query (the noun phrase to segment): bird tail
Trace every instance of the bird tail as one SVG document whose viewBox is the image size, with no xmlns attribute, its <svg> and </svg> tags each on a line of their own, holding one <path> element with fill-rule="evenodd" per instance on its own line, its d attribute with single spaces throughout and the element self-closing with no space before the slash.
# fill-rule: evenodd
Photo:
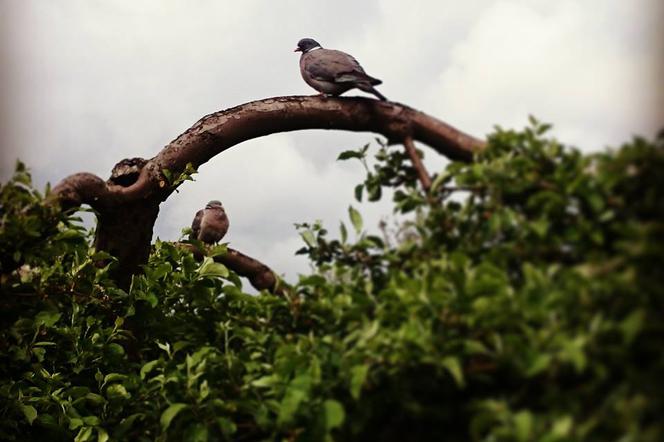
<svg viewBox="0 0 664 442">
<path fill-rule="evenodd" d="M 379 99 L 383 101 L 387 101 L 387 98 L 375 89 L 371 84 L 364 83 L 360 83 L 356 86 L 360 89 L 366 92 L 370 93 L 374 95 Z"/>
</svg>

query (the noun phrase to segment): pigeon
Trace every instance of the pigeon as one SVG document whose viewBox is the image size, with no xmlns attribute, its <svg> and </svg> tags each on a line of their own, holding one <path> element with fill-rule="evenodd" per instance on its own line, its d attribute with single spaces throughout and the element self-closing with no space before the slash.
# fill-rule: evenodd
<svg viewBox="0 0 664 442">
<path fill-rule="evenodd" d="M 295 52 L 302 52 L 300 59 L 300 68 L 301 74 L 306 83 L 318 91 L 324 96 L 328 95 L 337 96 L 352 88 L 356 88 L 372 94 L 381 100 L 386 101 L 386 98 L 373 87 L 382 83 L 382 81 L 366 74 L 364 70 L 355 58 L 348 54 L 341 51 L 322 48 L 320 44 L 311 38 L 303 38 L 298 43 Z"/>
<path fill-rule="evenodd" d="M 201 210 L 197 212 L 191 226 L 192 230 L 192 237 L 207 244 L 213 244 L 221 240 L 227 232 L 229 227 L 229 220 L 220 201 L 216 200 L 212 200 Z"/>
</svg>

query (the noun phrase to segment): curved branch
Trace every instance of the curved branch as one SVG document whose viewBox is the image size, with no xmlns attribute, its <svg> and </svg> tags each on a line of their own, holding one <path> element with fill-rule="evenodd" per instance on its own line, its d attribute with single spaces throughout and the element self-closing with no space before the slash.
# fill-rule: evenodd
<svg viewBox="0 0 664 442">
<path fill-rule="evenodd" d="M 175 190 L 174 186 L 167 185 L 161 170 L 167 169 L 175 176 L 183 172 L 189 162 L 195 169 L 218 154 L 241 142 L 274 133 L 308 129 L 328 129 L 375 132 L 384 136 L 392 142 L 400 142 L 407 137 L 426 144 L 441 154 L 455 160 L 471 161 L 474 153 L 484 147 L 485 143 L 452 127 L 435 118 L 402 104 L 363 98 L 335 98 L 315 96 L 288 96 L 265 99 L 251 102 L 206 116 L 164 148 L 143 167 L 133 183 L 127 186 L 106 183 L 106 189 L 101 189 L 98 182 L 83 182 L 75 175 L 68 177 L 57 188 L 61 190 L 73 187 L 65 185 L 67 181 L 77 181 L 77 192 L 65 194 L 75 201 L 75 196 L 86 197 L 88 204 L 92 195 L 94 202 L 104 198 L 129 202 L 148 198 L 163 201 Z"/>
<path fill-rule="evenodd" d="M 279 279 L 275 273 L 267 266 L 259 261 L 229 247 L 226 254 L 215 257 L 214 260 L 219 262 L 225 265 L 239 275 L 247 278 L 255 289 L 260 290 L 267 290 L 277 294 L 281 294 L 283 287 L 279 287 Z"/>
<path fill-rule="evenodd" d="M 159 206 L 178 186 L 178 178 L 190 165 L 196 169 L 216 155 L 241 142 L 274 133 L 308 129 L 328 129 L 375 132 L 384 136 L 392 143 L 419 141 L 428 145 L 438 152 L 452 159 L 471 162 L 475 152 L 484 148 L 485 143 L 423 113 L 401 104 L 364 98 L 332 98 L 316 96 L 291 96 L 259 100 L 208 115 L 170 143 L 151 159 L 136 158 L 124 160 L 117 164 L 110 179 L 105 182 L 94 174 L 78 173 L 65 178 L 54 189 L 51 198 L 66 207 L 88 204 L 98 212 L 99 218 L 95 241 L 96 247 L 117 257 L 120 265 L 115 270 L 117 279 L 123 288 L 128 288 L 132 276 L 147 262 L 154 225 L 159 211 Z M 227 265 L 248 278 L 255 287 L 275 289 L 278 280 L 270 269 L 234 250 L 224 258 L 230 260 Z M 167 168 L 170 173 L 168 178 L 164 175 Z"/>
<path fill-rule="evenodd" d="M 222 255 L 218 255 L 213 258 L 215 262 L 220 262 L 240 276 L 247 278 L 253 287 L 257 290 L 266 290 L 279 295 L 283 295 L 285 290 L 284 286 L 280 285 L 280 278 L 266 265 L 257 260 L 246 255 L 232 248 L 227 248 L 227 252 Z M 205 256 L 200 249 L 193 245 L 188 243 L 178 242 L 177 246 L 183 248 L 192 252 L 197 260 L 202 260 Z"/>
<path fill-rule="evenodd" d="M 83 204 L 88 204 L 93 207 L 97 206 L 100 201 L 105 200 L 108 196 L 109 190 L 106 183 L 102 179 L 95 175 L 90 173 L 79 173 L 68 176 L 52 189 L 51 198 L 56 198 L 63 208 L 67 208 L 79 206 Z"/>
</svg>

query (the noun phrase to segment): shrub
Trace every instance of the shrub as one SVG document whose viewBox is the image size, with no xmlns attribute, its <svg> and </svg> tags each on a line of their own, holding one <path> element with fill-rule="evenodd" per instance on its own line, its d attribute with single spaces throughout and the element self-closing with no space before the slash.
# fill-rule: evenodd
<svg viewBox="0 0 664 442">
<path fill-rule="evenodd" d="M 119 290 L 106 274 L 113 258 L 89 248 L 89 235 L 72 214 L 59 212 L 31 187 L 28 172 L 20 164 L 13 179 L 0 188 L 1 231 L 0 438 L 8 440 L 313 440 L 511 440 L 524 441 L 611 440 L 658 441 L 664 437 L 663 293 L 659 267 L 664 260 L 664 144 L 638 138 L 613 151 L 588 156 L 546 137 L 547 126 L 535 121 L 521 132 L 498 130 L 489 137 L 489 148 L 471 164 L 451 163 L 436 177 L 429 197 L 417 190 L 415 175 L 400 152 L 381 145 L 366 181 L 356 188 L 356 197 L 376 200 L 391 192 L 396 213 L 410 214 L 395 232 L 384 226 L 382 236 L 365 233 L 359 210 L 348 210 L 354 234 L 342 223 L 339 239 L 328 239 L 328 231 L 318 223 L 299 225 L 314 272 L 300 277 L 287 296 L 245 294 L 237 276 L 209 258 L 201 262 L 169 242 L 157 242 L 142 275 L 134 277 L 130 290 Z M 341 159 L 366 158 L 367 148 L 342 154 Z"/>
</svg>

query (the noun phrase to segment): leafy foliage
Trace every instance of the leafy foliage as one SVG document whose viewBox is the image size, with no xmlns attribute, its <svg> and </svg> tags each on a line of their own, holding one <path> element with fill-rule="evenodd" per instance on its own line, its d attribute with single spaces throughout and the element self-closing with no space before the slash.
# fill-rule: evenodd
<svg viewBox="0 0 664 442">
<path fill-rule="evenodd" d="M 59 212 L 32 188 L 24 166 L 0 190 L 1 230 L 0 439 L 99 440 L 487 440 L 609 440 L 660 441 L 664 436 L 661 414 L 664 394 L 663 312 L 664 296 L 659 267 L 664 258 L 664 142 L 636 139 L 615 151 L 587 156 L 544 136 L 548 126 L 536 122 L 521 132 L 498 130 L 489 137 L 489 147 L 471 164 L 450 163 L 435 179 L 431 195 L 422 195 L 402 152 L 381 145 L 372 171 L 362 186 L 375 201 L 390 187 L 397 212 L 413 214 L 395 233 L 384 229 L 382 237 L 365 233 L 360 211 L 349 207 L 353 236 L 342 222 L 339 239 L 328 239 L 328 231 L 319 223 L 298 225 L 306 246 L 299 252 L 309 256 L 316 270 L 300 278 L 287 297 L 246 295 L 237 275 L 208 258 L 202 261 L 169 243 L 157 242 L 143 275 L 135 277 L 128 292 L 116 288 L 107 276 L 109 257 L 88 248 L 88 235 L 70 214 Z M 367 147 L 339 158 L 366 160 Z"/>
</svg>

